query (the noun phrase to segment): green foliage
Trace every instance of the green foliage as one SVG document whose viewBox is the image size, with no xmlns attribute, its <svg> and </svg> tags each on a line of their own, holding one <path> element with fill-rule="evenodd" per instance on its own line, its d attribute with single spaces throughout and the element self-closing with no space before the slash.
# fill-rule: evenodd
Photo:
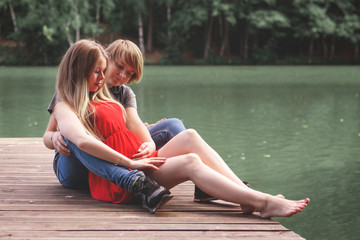
<svg viewBox="0 0 360 240">
<path fill-rule="evenodd" d="M 272 29 L 276 27 L 279 27 L 286 28 L 290 27 L 290 23 L 287 17 L 283 14 L 282 13 L 275 10 L 258 10 L 251 13 L 248 18 L 250 23 L 259 29 Z"/>
<path fill-rule="evenodd" d="M 321 59 L 324 53 L 332 51 L 336 55 L 337 48 L 344 52 L 347 44 L 354 53 L 346 52 L 348 62 L 353 62 L 358 55 L 360 40 L 360 6 L 358 0 L 210 0 L 153 0 L 153 37 L 154 46 L 162 51 L 163 55 L 159 64 L 213 64 L 276 63 L 288 60 L 293 63 L 302 62 L 309 49 L 310 43 L 315 58 Z M 79 38 L 95 38 L 106 44 L 120 37 L 133 40 L 138 43 L 139 35 L 139 17 L 141 17 L 144 30 L 144 41 L 147 39 L 149 0 L 0 0 L 0 31 L 1 39 L 15 41 L 16 53 L 8 57 L 8 49 L 3 48 L 0 57 L 2 63 L 45 65 L 57 64 L 66 49 Z M 281 43 L 289 43 L 289 46 L 280 46 Z M 338 61 L 335 55 L 331 61 Z M 19 30 L 15 32 L 15 23 Z M 10 4 L 15 11 L 11 12 Z"/>
<path fill-rule="evenodd" d="M 44 25 L 43 28 L 43 34 L 49 42 L 53 41 L 53 36 L 55 33 L 55 29 L 53 28 L 48 28 L 47 25 Z"/>
<path fill-rule="evenodd" d="M 303 36 L 310 37 L 314 37 L 327 36 L 333 34 L 336 26 L 334 21 L 330 17 L 328 14 L 329 3 L 325 0 L 294 0 L 294 7 L 298 9 L 298 14 L 296 19 L 295 17 L 294 27 L 295 25 L 295 36 L 298 37 Z"/>
<path fill-rule="evenodd" d="M 214 0 L 212 1 L 211 16 L 216 17 L 220 15 L 224 15 L 225 20 L 231 24 L 231 25 L 235 25 L 236 23 L 236 18 L 235 5 L 232 3 L 228 2 L 224 3 L 223 1 L 219 0 Z"/>
</svg>

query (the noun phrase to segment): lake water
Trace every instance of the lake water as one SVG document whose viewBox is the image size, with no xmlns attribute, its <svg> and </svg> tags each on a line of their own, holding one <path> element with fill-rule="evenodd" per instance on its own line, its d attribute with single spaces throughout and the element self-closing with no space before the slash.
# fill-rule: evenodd
<svg viewBox="0 0 360 240">
<path fill-rule="evenodd" d="M 309 67 L 305 66 L 287 67 L 225 67 L 221 66 L 197 67 L 171 67 L 146 66 L 143 80 L 139 83 L 131 86 L 137 95 L 139 113 L 143 121 L 154 122 L 163 117 L 179 117 L 187 127 L 196 129 L 203 137 L 225 160 L 240 178 L 249 181 L 253 188 L 273 194 L 283 193 L 289 199 L 311 198 L 311 202 L 304 211 L 290 218 L 274 218 L 288 228 L 308 239 L 357 239 L 360 233 L 359 201 L 360 175 L 360 68 L 356 66 L 347 66 Z M 56 67 L 26 68 L 0 67 L 0 137 L 41 137 L 46 127 L 49 116 L 46 109 L 54 91 Z"/>
</svg>

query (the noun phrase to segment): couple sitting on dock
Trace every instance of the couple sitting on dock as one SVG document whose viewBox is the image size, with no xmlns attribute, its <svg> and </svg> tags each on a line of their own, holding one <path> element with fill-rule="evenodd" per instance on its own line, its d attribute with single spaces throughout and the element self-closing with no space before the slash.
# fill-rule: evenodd
<svg viewBox="0 0 360 240">
<path fill-rule="evenodd" d="M 247 214 L 258 212 L 263 218 L 289 216 L 301 211 L 310 202 L 308 198 L 296 201 L 286 199 L 283 195 L 272 195 L 253 190 L 236 176 L 220 156 L 207 144 L 195 130 L 185 128 L 179 119 L 166 119 L 147 127 L 140 119 L 137 112 L 135 96 L 131 89 L 124 85 L 142 79 L 143 57 L 137 46 L 129 40 L 116 40 L 105 49 L 99 44 L 91 40 L 80 40 L 70 47 L 63 58 L 59 67 L 56 84 L 56 93 L 49 107 L 51 114 L 48 126 L 43 138 L 46 146 L 57 151 L 54 160 L 54 170 L 61 184 L 70 188 L 89 188 L 94 199 L 116 203 L 129 203 L 137 199 L 152 213 L 172 197 L 169 190 L 180 183 L 190 180 L 196 184 L 195 201 L 209 201 L 213 199 L 219 199 L 241 205 L 242 211 Z"/>
</svg>

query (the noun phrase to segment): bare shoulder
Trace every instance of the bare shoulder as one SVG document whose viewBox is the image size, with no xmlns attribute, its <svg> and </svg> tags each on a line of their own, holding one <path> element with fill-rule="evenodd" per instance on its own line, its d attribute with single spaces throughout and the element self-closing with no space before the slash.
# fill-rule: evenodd
<svg viewBox="0 0 360 240">
<path fill-rule="evenodd" d="M 63 101 L 60 101 L 56 103 L 53 113 L 56 120 L 59 121 L 62 119 L 69 120 L 78 118 L 77 117 L 77 116 L 69 104 Z"/>
<path fill-rule="evenodd" d="M 60 102 L 57 102 L 54 108 L 54 111 L 55 113 L 60 111 L 71 110 L 71 108 L 68 104 L 63 101 L 58 101 Z"/>
</svg>

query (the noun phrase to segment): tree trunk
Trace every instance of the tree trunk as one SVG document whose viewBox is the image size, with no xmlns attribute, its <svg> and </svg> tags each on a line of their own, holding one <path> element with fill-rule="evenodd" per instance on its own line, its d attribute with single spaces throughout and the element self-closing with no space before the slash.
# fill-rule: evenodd
<svg viewBox="0 0 360 240">
<path fill-rule="evenodd" d="M 73 43 L 73 42 L 70 35 L 69 30 L 68 31 L 70 24 L 70 20 L 68 20 L 66 26 L 66 30 L 67 28 L 66 33 L 67 40 L 69 44 L 70 47 Z"/>
<path fill-rule="evenodd" d="M 138 20 L 139 30 L 138 28 L 139 34 L 139 46 L 141 51 L 144 56 L 145 54 L 144 38 L 143 33 L 143 24 L 141 14 L 139 11 L 138 16 Z"/>
<path fill-rule="evenodd" d="M 258 34 L 253 34 L 252 41 L 252 47 L 253 51 L 256 51 L 258 48 L 258 37 L 259 39 Z"/>
<path fill-rule="evenodd" d="M 100 23 L 100 14 L 101 4 L 101 0 L 97 0 L 96 5 L 96 24 L 99 25 Z"/>
<path fill-rule="evenodd" d="M 149 7 L 149 12 L 148 27 L 147 44 L 147 52 L 152 53 L 153 49 L 152 38 L 153 40 L 153 0 L 150 0 Z"/>
<path fill-rule="evenodd" d="M 335 36 L 332 36 L 331 41 L 330 54 L 329 58 L 332 59 L 334 58 L 335 54 L 335 39 L 336 41 Z"/>
<path fill-rule="evenodd" d="M 80 28 L 77 28 L 76 31 L 76 42 L 80 40 Z"/>
<path fill-rule="evenodd" d="M 17 32 L 18 30 L 17 25 L 15 12 L 11 3 L 9 1 L 8 4 L 11 15 L 14 28 L 14 32 Z"/>
<path fill-rule="evenodd" d="M 169 40 L 171 37 L 171 30 L 170 26 L 171 22 L 171 2 L 168 0 L 167 5 L 167 17 L 168 25 L 167 30 Z"/>
<path fill-rule="evenodd" d="M 228 53 L 229 45 L 229 22 L 225 21 L 224 34 L 224 36 L 222 44 L 220 50 L 220 54 L 218 54 L 222 57 L 226 54 Z"/>
<path fill-rule="evenodd" d="M 354 45 L 354 58 L 355 60 L 358 59 L 359 55 L 359 44 L 357 41 Z"/>
<path fill-rule="evenodd" d="M 322 42 L 323 52 L 323 56 L 324 62 L 326 62 L 328 54 L 328 50 L 327 43 L 325 37 L 322 37 Z"/>
<path fill-rule="evenodd" d="M 311 57 L 312 59 L 313 51 L 314 43 L 314 39 L 313 35 L 310 39 L 309 47 L 308 52 L 308 62 L 310 65 L 312 61 Z"/>
<path fill-rule="evenodd" d="M 75 42 L 79 41 L 80 39 L 80 25 L 76 27 L 76 38 Z M 79 16 L 79 20 L 80 18 L 78 10 L 78 6 L 75 4 L 74 3 L 76 15 Z"/>
<path fill-rule="evenodd" d="M 209 25 L 208 27 L 207 36 L 204 52 L 204 58 L 207 58 L 208 56 L 211 43 L 212 32 L 213 24 L 213 19 L 214 19 L 211 15 Z"/>
<path fill-rule="evenodd" d="M 244 60 L 247 60 L 248 58 L 248 38 L 249 38 L 247 29 L 245 26 L 244 34 L 244 38 L 243 53 L 244 51 L 243 56 Z"/>
<path fill-rule="evenodd" d="M 221 14 L 219 17 L 218 15 L 218 19 L 219 33 L 219 39 L 222 39 L 223 37 L 223 26 Z"/>
</svg>

